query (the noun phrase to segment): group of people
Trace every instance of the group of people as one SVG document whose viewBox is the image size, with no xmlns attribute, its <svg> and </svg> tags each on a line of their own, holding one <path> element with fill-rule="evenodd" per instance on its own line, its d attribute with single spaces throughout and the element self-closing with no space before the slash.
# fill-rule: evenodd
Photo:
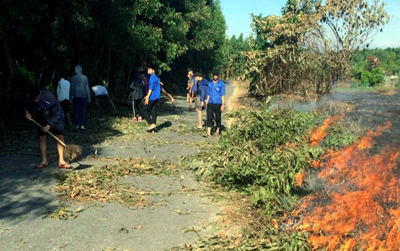
<svg viewBox="0 0 400 251">
<path fill-rule="evenodd" d="M 58 85 L 57 86 L 57 98 L 52 92 L 42 89 L 35 85 L 29 87 L 27 94 L 27 104 L 25 108 L 25 117 L 29 120 L 33 120 L 42 126 L 38 128 L 39 146 L 42 161 L 35 167 L 40 169 L 48 166 L 46 136 L 48 132 L 53 133 L 59 140 L 64 141 L 64 136 L 65 124 L 72 125 L 69 109 L 70 103 L 73 103 L 74 118 L 73 122 L 77 129 L 86 130 L 85 126 L 86 120 L 86 104 L 91 102 L 93 96 L 96 104 L 98 105 L 98 101 L 103 98 L 109 99 L 110 103 L 115 111 L 115 106 L 109 98 L 108 93 L 104 86 L 98 85 L 90 88 L 87 76 L 83 75 L 81 65 L 75 66 L 75 74 L 70 81 L 63 78 L 61 74 L 57 74 Z M 70 169 L 73 167 L 65 161 L 63 155 L 64 149 L 62 145 L 57 143 L 58 154 L 59 158 L 59 168 Z"/>
<path fill-rule="evenodd" d="M 57 97 L 52 93 L 46 90 L 41 89 L 37 86 L 32 86 L 28 89 L 27 96 L 28 103 L 25 109 L 25 115 L 28 120 L 33 120 L 32 114 L 42 127 L 38 128 L 39 143 L 39 147 L 42 160 L 35 168 L 44 168 L 48 166 L 47 153 L 46 136 L 48 132 L 52 132 L 59 140 L 64 141 L 64 136 L 65 123 L 72 125 L 71 118 L 69 112 L 69 103 L 73 103 L 74 118 L 73 122 L 77 129 L 86 130 L 85 126 L 86 120 L 86 104 L 91 102 L 91 97 L 93 94 L 96 104 L 101 99 L 105 99 L 109 101 L 114 111 L 116 111 L 114 104 L 109 97 L 107 89 L 101 85 L 94 86 L 90 89 L 88 78 L 82 74 L 82 67 L 78 64 L 75 68 L 75 74 L 70 81 L 63 78 L 61 74 L 57 74 L 58 85 L 57 88 Z M 188 88 L 189 110 L 194 100 L 199 122 L 196 128 L 203 129 L 202 118 L 202 111 L 207 110 L 207 119 L 206 123 L 207 131 L 204 137 L 211 137 L 215 119 L 216 129 L 215 135 L 219 135 L 221 131 L 221 114 L 225 108 L 225 86 L 223 81 L 219 80 L 219 71 L 213 71 L 213 80 L 207 81 L 199 72 L 193 73 L 193 69 L 188 69 Z M 173 104 L 174 98 L 164 89 L 154 66 L 149 66 L 146 73 L 144 70 L 140 71 L 140 80 L 134 82 L 130 85 L 133 111 L 133 122 L 139 121 L 143 118 L 149 125 L 146 131 L 151 132 L 155 130 L 157 126 L 157 109 L 159 105 L 161 93 L 163 93 L 169 97 Z M 59 168 L 70 169 L 73 167 L 65 161 L 63 155 L 64 148 L 61 144 L 57 143 L 59 162 Z"/>
<path fill-rule="evenodd" d="M 187 72 L 188 83 L 187 88 L 187 101 L 189 104 L 189 110 L 192 110 L 192 103 L 195 102 L 195 107 L 198 117 L 198 124 L 196 128 L 203 129 L 202 111 L 206 110 L 207 114 L 207 118 L 206 122 L 207 132 L 202 136 L 207 137 L 212 137 L 212 129 L 215 119 L 216 127 L 215 135 L 219 135 L 221 130 L 221 114 L 225 109 L 225 83 L 219 79 L 219 70 L 213 70 L 213 80 L 208 81 L 198 72 L 194 73 L 193 69 L 189 68 Z M 174 98 L 163 88 L 164 84 L 161 82 L 154 66 L 149 66 L 147 69 L 147 76 L 145 71 L 141 69 L 139 81 L 135 81 L 130 85 L 131 91 L 130 97 L 132 97 L 133 117 L 132 121 L 135 122 L 141 121 L 143 117 L 149 125 L 146 131 L 151 132 L 155 130 L 157 126 L 157 110 L 161 93 L 163 93 L 169 97 L 173 104 Z"/>
<path fill-rule="evenodd" d="M 192 110 L 192 104 L 194 100 L 196 110 L 198 117 L 198 124 L 196 128 L 201 129 L 203 128 L 202 111 L 206 109 L 207 114 L 207 118 L 206 123 L 207 130 L 206 134 L 203 134 L 204 137 L 211 137 L 212 132 L 212 128 L 215 120 L 216 128 L 215 134 L 219 135 L 221 131 L 221 115 L 225 108 L 225 86 L 224 82 L 219 79 L 219 71 L 214 69 L 212 74 L 213 78 L 212 80 L 208 81 L 199 72 L 193 73 L 193 69 L 188 69 L 187 74 L 188 79 L 187 94 L 187 102 L 189 102 L 189 110 Z M 196 98 L 199 97 L 199 100 Z"/>
</svg>

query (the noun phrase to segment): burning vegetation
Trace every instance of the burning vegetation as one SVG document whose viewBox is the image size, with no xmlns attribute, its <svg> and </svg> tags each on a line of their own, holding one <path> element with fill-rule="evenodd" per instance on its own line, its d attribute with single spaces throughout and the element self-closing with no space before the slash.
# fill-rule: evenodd
<svg viewBox="0 0 400 251">
<path fill-rule="evenodd" d="M 294 215 L 298 215 L 302 229 L 311 232 L 310 241 L 312 249 L 326 248 L 328 250 L 400 250 L 400 210 L 399 206 L 400 192 L 398 161 L 400 154 L 399 149 L 387 147 L 383 147 L 378 153 L 372 155 L 371 150 L 375 143 L 374 138 L 380 136 L 384 130 L 389 129 L 391 125 L 389 121 L 384 125 L 380 126 L 374 131 L 370 131 L 363 137 L 352 145 L 325 155 L 320 162 L 315 162 L 314 166 L 318 169 L 318 177 L 323 183 L 323 189 L 315 192 L 312 196 L 308 196 L 303 199 Z"/>
<path fill-rule="evenodd" d="M 229 237 L 219 234 L 208 239 L 203 239 L 199 244 L 181 247 L 173 250 L 350 250 L 400 250 L 400 211 L 399 204 L 400 178 L 399 163 L 400 151 L 396 144 L 385 144 L 396 129 L 398 123 L 393 125 L 387 118 L 376 113 L 375 120 L 383 123 L 372 130 L 364 132 L 357 123 L 360 119 L 353 110 L 350 114 L 329 116 L 324 113 L 308 112 L 296 112 L 289 110 L 262 107 L 255 111 L 237 111 L 233 116 L 237 118 L 237 122 L 217 143 L 211 151 L 201 154 L 197 159 L 184 161 L 188 167 L 195 169 L 202 178 L 211 181 L 217 186 L 238 191 L 251 202 L 254 210 L 249 212 L 249 207 L 241 209 L 243 215 L 252 215 L 254 220 L 247 223 L 247 229 L 242 235 Z"/>
</svg>

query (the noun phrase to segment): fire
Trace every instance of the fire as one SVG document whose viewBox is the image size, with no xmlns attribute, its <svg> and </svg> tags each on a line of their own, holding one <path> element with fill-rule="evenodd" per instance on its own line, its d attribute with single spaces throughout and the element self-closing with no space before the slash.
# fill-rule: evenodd
<svg viewBox="0 0 400 251">
<path fill-rule="evenodd" d="M 329 127 L 337 121 L 343 118 L 343 116 L 342 115 L 338 115 L 333 117 L 329 116 L 328 117 L 321 126 L 312 131 L 311 135 L 310 144 L 312 146 L 318 145 L 328 134 L 326 131 Z"/>
<path fill-rule="evenodd" d="M 324 191 L 305 198 L 296 212 L 302 215 L 301 226 L 306 226 L 311 233 L 310 241 L 313 249 L 325 248 L 329 250 L 372 250 L 389 251 L 400 250 L 400 171 L 397 160 L 400 156 L 400 149 L 384 147 L 379 154 L 373 155 L 369 153 L 374 143 L 373 138 L 381 135 L 383 131 L 390 128 L 391 124 L 387 123 L 368 133 L 356 143 L 337 152 L 332 152 L 314 167 L 322 167 L 317 177 L 324 182 Z"/>
</svg>

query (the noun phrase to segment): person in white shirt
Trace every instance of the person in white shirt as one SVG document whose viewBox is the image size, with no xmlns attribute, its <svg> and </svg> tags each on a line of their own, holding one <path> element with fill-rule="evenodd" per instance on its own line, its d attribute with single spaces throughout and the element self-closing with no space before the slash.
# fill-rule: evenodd
<svg viewBox="0 0 400 251">
<path fill-rule="evenodd" d="M 94 97 L 94 102 L 99 109 L 99 100 L 106 99 L 110 104 L 114 112 L 117 112 L 114 104 L 110 98 L 107 90 L 104 86 L 100 85 L 96 85 L 91 88 L 92 90 L 93 95 L 94 93 L 95 99 Z"/>
<path fill-rule="evenodd" d="M 69 112 L 69 108 L 70 100 L 69 96 L 70 88 L 70 83 L 69 81 L 64 79 L 60 73 L 58 73 L 57 76 L 58 81 L 57 90 L 57 94 L 58 100 L 65 115 L 66 123 L 66 124 L 71 125 L 72 125 L 72 123 Z"/>
</svg>

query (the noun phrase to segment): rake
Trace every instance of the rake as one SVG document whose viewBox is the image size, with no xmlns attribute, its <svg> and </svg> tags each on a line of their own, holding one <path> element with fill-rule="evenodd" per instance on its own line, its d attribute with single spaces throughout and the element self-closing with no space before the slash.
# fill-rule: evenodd
<svg viewBox="0 0 400 251">
<path fill-rule="evenodd" d="M 64 158 L 71 160 L 73 160 L 78 157 L 82 154 L 82 147 L 78 145 L 67 145 L 53 134 L 49 131 L 46 132 L 55 139 L 58 143 L 64 147 Z M 42 130 L 43 128 L 43 126 L 33 119 L 31 119 L 31 121 L 41 128 Z"/>
</svg>

